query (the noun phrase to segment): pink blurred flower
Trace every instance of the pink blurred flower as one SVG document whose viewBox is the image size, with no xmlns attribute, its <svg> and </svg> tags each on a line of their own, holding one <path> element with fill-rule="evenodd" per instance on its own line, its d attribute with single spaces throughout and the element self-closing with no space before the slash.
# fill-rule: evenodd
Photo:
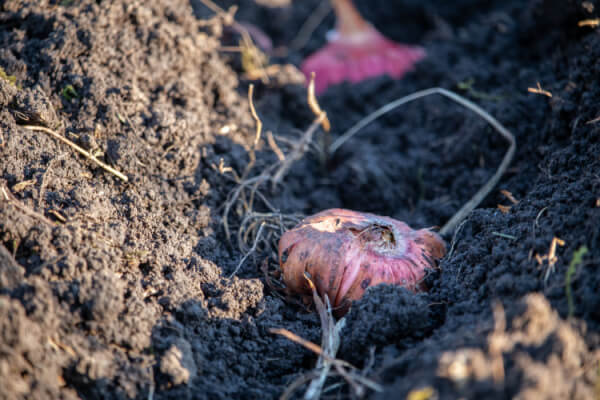
<svg viewBox="0 0 600 400">
<path fill-rule="evenodd" d="M 386 74 L 397 79 L 401 78 L 404 74 L 413 69 L 416 63 L 425 57 L 425 51 L 422 47 L 400 44 L 387 39 L 370 24 L 364 20 L 350 0 L 332 0 L 336 16 L 336 30 L 330 39 L 328 44 L 307 58 L 300 67 L 308 79 L 313 71 L 316 75 L 315 88 L 318 95 L 331 85 L 340 83 L 347 80 L 355 83 L 370 78 Z"/>
</svg>

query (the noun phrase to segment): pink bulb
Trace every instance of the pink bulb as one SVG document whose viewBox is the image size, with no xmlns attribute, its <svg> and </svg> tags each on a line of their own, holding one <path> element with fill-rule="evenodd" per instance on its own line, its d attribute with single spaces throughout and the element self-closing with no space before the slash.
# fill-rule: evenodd
<svg viewBox="0 0 600 400">
<path fill-rule="evenodd" d="M 443 257 L 446 251 L 444 242 L 437 234 L 427 229 L 413 230 L 403 222 L 387 217 L 341 209 L 330 209 L 307 218 L 296 227 L 284 234 L 279 243 L 280 264 L 288 292 L 310 297 L 311 290 L 304 276 L 305 271 L 309 274 L 320 296 L 327 294 L 333 306 L 338 308 L 338 316 L 349 309 L 351 301 L 359 299 L 368 287 L 383 283 L 397 284 L 413 291 L 424 289 L 422 281 L 426 273 L 425 269 L 435 267 L 436 261 Z"/>
<path fill-rule="evenodd" d="M 332 0 L 337 19 L 337 31 L 328 44 L 308 57 L 303 63 L 301 68 L 306 77 L 310 79 L 311 73 L 315 71 L 315 92 L 320 94 L 330 86 L 345 81 L 356 83 L 367 79 L 386 74 L 395 79 L 399 79 L 414 68 L 416 63 L 425 57 L 425 50 L 417 46 L 412 46 L 396 43 L 386 38 L 371 25 L 362 18 L 350 0 Z"/>
</svg>

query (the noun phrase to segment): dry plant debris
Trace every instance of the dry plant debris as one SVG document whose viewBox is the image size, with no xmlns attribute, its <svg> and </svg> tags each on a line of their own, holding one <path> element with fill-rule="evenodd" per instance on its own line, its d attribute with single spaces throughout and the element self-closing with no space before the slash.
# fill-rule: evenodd
<svg viewBox="0 0 600 400">
<path fill-rule="evenodd" d="M 382 391 L 381 386 L 373 380 L 366 378 L 364 373 L 359 373 L 357 368 L 345 361 L 336 358 L 341 339 L 340 333 L 345 325 L 345 319 L 341 318 L 337 323 L 333 317 L 331 305 L 326 294 L 321 298 L 309 274 L 305 273 L 303 276 L 311 290 L 314 303 L 320 318 L 322 333 L 322 342 L 320 346 L 302 338 L 286 329 L 270 329 L 271 333 L 280 335 L 305 347 L 319 356 L 314 370 L 301 376 L 291 384 L 281 397 L 281 399 L 287 399 L 303 384 L 310 382 L 303 398 L 307 400 L 315 400 L 321 398 L 327 378 L 332 375 L 331 371 L 332 367 L 336 374 L 343 378 L 352 389 L 355 395 L 360 398 L 366 394 L 366 390 L 370 389 L 378 392 Z"/>
<path fill-rule="evenodd" d="M 593 19 L 588 19 L 579 21 L 578 24 L 579 27 L 596 27 L 600 26 L 600 18 L 597 18 Z"/>
<path fill-rule="evenodd" d="M 504 195 L 513 205 L 517 205 L 519 202 L 512 194 L 512 193 L 506 190 L 501 190 L 500 193 Z M 512 206 L 503 205 L 498 203 L 497 208 L 504 214 L 506 214 L 511 210 Z"/>
<path fill-rule="evenodd" d="M 564 246 L 565 242 L 558 237 L 554 237 L 551 242 L 548 253 L 546 255 L 542 255 L 536 254 L 535 256 L 536 260 L 540 266 L 543 265 L 544 261 L 547 261 L 548 265 L 544 274 L 544 283 L 546 283 L 551 273 L 554 272 L 555 266 L 559 258 L 556 255 L 557 246 Z"/>
<path fill-rule="evenodd" d="M 24 205 L 15 197 L 3 182 L 0 186 L 1 199 L 11 204 L 25 214 L 29 216 L 37 219 L 49 226 L 54 226 L 53 222 L 51 221 L 43 215 L 31 209 Z"/>
<path fill-rule="evenodd" d="M 229 224 L 229 219 L 232 209 L 236 212 L 240 220 L 237 230 L 238 247 L 244 255 L 231 277 L 239 270 L 251 252 L 265 252 L 273 255 L 276 260 L 277 248 L 277 242 L 283 233 L 297 224 L 302 219 L 300 215 L 283 214 L 273 206 L 263 192 L 270 182 L 272 189 L 279 185 L 293 164 L 304 156 L 312 144 L 314 136 L 319 128 L 329 129 L 330 125 L 325 112 L 321 110 L 314 94 L 314 79 L 311 79 L 307 92 L 309 106 L 315 114 L 316 118 L 298 140 L 281 142 L 288 147 L 287 152 L 282 151 L 274 136 L 271 132 L 267 132 L 267 141 L 271 149 L 277 157 L 277 161 L 265 168 L 257 175 L 251 176 L 253 171 L 256 158 L 255 152 L 262 135 L 262 129 L 263 125 L 253 103 L 253 85 L 249 89 L 249 100 L 250 112 L 256 123 L 256 131 L 254 145 L 248 151 L 250 160 L 244 172 L 241 176 L 230 167 L 224 165 L 223 161 L 213 168 L 234 181 L 236 185 L 228 194 L 224 207 L 222 221 L 226 236 L 230 239 L 232 230 Z M 265 211 L 257 211 L 257 201 L 261 207 Z"/>
<path fill-rule="evenodd" d="M 551 98 L 553 97 L 551 92 L 548 91 L 543 89 L 542 88 L 539 82 L 537 82 L 537 84 L 535 88 L 531 87 L 528 88 L 528 92 L 532 93 L 537 94 L 543 95 L 548 97 Z"/>
<path fill-rule="evenodd" d="M 241 40 L 238 47 L 222 47 L 221 51 L 235 51 L 240 53 L 242 57 L 242 66 L 251 79 L 261 79 L 265 82 L 268 82 L 268 75 L 265 71 L 265 68 L 268 63 L 268 57 L 256 46 L 248 29 L 248 27 L 240 23 L 235 20 L 235 14 L 237 11 L 237 6 L 233 6 L 227 11 L 222 8 L 211 0 L 200 0 L 206 7 L 222 18 L 224 25 L 230 26 L 241 35 Z"/>
<path fill-rule="evenodd" d="M 85 157 L 106 171 L 111 173 L 117 177 L 125 182 L 128 182 L 128 177 L 116 169 L 101 161 L 93 154 L 74 143 L 68 139 L 49 128 L 43 126 L 33 125 L 22 125 L 23 128 L 34 131 L 41 131 L 66 144 Z"/>
<path fill-rule="evenodd" d="M 257 27 L 251 24 L 236 21 L 235 14 L 237 11 L 237 6 L 233 6 L 227 11 L 222 8 L 210 0 L 200 0 L 204 5 L 220 17 L 225 25 L 230 27 L 242 37 L 237 46 L 221 46 L 219 50 L 229 52 L 235 52 L 241 54 L 241 62 L 244 73 L 244 79 L 251 80 L 259 80 L 266 84 L 273 78 L 277 78 L 276 81 L 286 81 L 290 83 L 303 84 L 305 83 L 304 77 L 296 67 L 292 64 L 269 64 L 269 57 L 265 52 L 273 53 L 271 39 Z"/>
<path fill-rule="evenodd" d="M 410 392 L 407 396 L 406 400 L 430 400 L 436 398 L 436 392 L 433 388 L 428 386 L 420 389 L 415 389 Z"/>
<path fill-rule="evenodd" d="M 256 123 L 256 131 L 254 143 L 254 147 L 258 146 L 261 136 L 263 124 L 257 114 L 254 106 L 253 99 L 254 86 L 252 83 L 249 87 L 248 96 L 249 103 L 251 114 Z"/>
<path fill-rule="evenodd" d="M 345 143 L 362 129 L 380 117 L 407 103 L 435 94 L 441 95 L 474 112 L 487 122 L 509 143 L 509 147 L 500 165 L 494 174 L 483 187 L 479 189 L 467 203 L 452 216 L 448 222 L 441 228 L 440 233 L 443 236 L 450 234 L 466 217 L 471 211 L 477 207 L 496 185 L 510 164 L 516 151 L 516 141 L 514 135 L 492 116 L 476 104 L 457 94 L 443 88 L 434 87 L 409 94 L 393 101 L 381 107 L 359 121 L 333 142 L 329 148 L 329 154 L 332 155 Z"/>
<path fill-rule="evenodd" d="M 498 204 L 497 207 L 503 214 L 508 214 L 508 213 L 512 207 L 513 206 L 508 206 L 500 204 Z"/>
</svg>

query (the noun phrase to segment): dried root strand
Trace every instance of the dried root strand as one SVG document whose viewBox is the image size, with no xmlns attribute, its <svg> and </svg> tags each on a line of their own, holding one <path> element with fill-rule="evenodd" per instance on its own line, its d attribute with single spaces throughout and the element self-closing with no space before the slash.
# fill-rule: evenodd
<svg viewBox="0 0 600 400">
<path fill-rule="evenodd" d="M 319 356 L 315 369 L 307 374 L 302 375 L 287 388 L 281 398 L 289 398 L 293 392 L 306 383 L 310 382 L 303 399 L 310 400 L 319 399 L 324 391 L 324 387 L 327 377 L 338 374 L 353 390 L 358 397 L 362 397 L 368 389 L 380 392 L 384 389 L 379 384 L 365 377 L 365 373 L 359 373 L 357 368 L 345 361 L 336 358 L 340 343 L 340 334 L 345 324 L 345 318 L 341 319 L 336 323 L 331 311 L 331 305 L 326 295 L 324 301 L 319 297 L 315 285 L 306 273 L 305 277 L 313 291 L 313 300 L 320 318 L 322 330 L 322 345 L 320 346 L 305 339 L 285 329 L 271 329 L 269 332 L 283 336 L 290 340 L 303 346 Z M 332 367 L 335 372 L 331 371 Z"/>
<path fill-rule="evenodd" d="M 300 140 L 294 147 L 290 154 L 286 157 L 272 177 L 271 179 L 273 188 L 279 185 L 293 164 L 295 162 L 301 159 L 308 150 L 310 144 L 316 131 L 326 118 L 326 116 L 323 112 L 311 125 L 305 132 Z"/>
<path fill-rule="evenodd" d="M 331 128 L 330 122 L 325 112 L 321 109 L 316 97 L 315 92 L 315 74 L 316 73 L 312 72 L 310 81 L 307 89 L 308 95 L 308 103 L 310 108 L 318 119 L 323 115 L 324 115 L 321 123 L 324 131 L 329 132 Z"/>
<path fill-rule="evenodd" d="M 261 223 L 255 239 L 253 244 L 251 248 L 243 257 L 238 264 L 234 271 L 230 274 L 229 278 L 231 279 L 238 271 L 249 256 L 256 251 L 257 245 L 261 237 L 262 232 L 265 225 L 264 221 L 263 223 Z"/>
<path fill-rule="evenodd" d="M 12 193 L 4 183 L 0 183 L 0 199 L 7 202 L 15 207 L 25 214 L 29 216 L 37 219 L 47 225 L 53 228 L 54 224 L 50 220 L 43 215 L 27 207 L 20 202 L 18 200 Z"/>
<path fill-rule="evenodd" d="M 41 131 L 66 144 L 82 155 L 87 158 L 106 171 L 111 173 L 117 177 L 125 182 L 128 182 L 128 177 L 119 171 L 105 163 L 97 159 L 94 155 L 53 130 L 49 128 L 43 126 L 33 125 L 20 125 L 24 128 L 33 131 Z"/>
<path fill-rule="evenodd" d="M 234 171 L 220 165 L 218 169 L 221 173 L 230 172 L 236 185 L 228 194 L 224 206 L 222 221 L 226 236 L 230 241 L 232 230 L 229 219 L 232 209 L 236 211 L 241 221 L 237 229 L 238 247 L 244 256 L 234 271 L 231 276 L 235 275 L 247 259 L 249 254 L 269 249 L 275 251 L 277 243 L 283 232 L 297 224 L 302 216 L 283 214 L 272 205 L 263 191 L 264 187 L 270 182 L 274 188 L 283 181 L 285 176 L 295 162 L 299 160 L 314 146 L 313 137 L 321 125 L 325 131 L 331 128 L 325 112 L 319 106 L 314 93 L 314 78 L 307 91 L 307 101 L 316 118 L 298 140 L 291 140 L 283 138 L 277 139 L 290 147 L 287 154 L 282 151 L 271 132 L 267 132 L 266 138 L 270 148 L 277 155 L 277 161 L 265 168 L 257 176 L 250 176 L 255 165 L 256 157 L 255 152 L 262 136 L 263 124 L 259 117 L 253 102 L 254 86 L 249 85 L 248 99 L 251 114 L 256 123 L 256 131 L 253 145 L 249 150 L 250 161 L 246 167 L 244 173 L 240 176 Z M 257 208 L 262 208 L 265 212 L 256 212 Z"/>
<path fill-rule="evenodd" d="M 255 149 L 259 143 L 261 137 L 262 129 L 263 125 L 261 119 L 258 117 L 253 101 L 254 85 L 250 83 L 248 93 L 248 98 L 251 114 L 256 123 L 256 131 L 254 143 Z"/>
<path fill-rule="evenodd" d="M 330 1 L 321 1 L 320 3 L 311 14 L 308 19 L 304 22 L 294 39 L 290 42 L 289 49 L 297 51 L 305 47 L 313 33 L 329 14 L 332 9 Z M 281 54 L 281 56 L 287 55 L 287 51 Z"/>
<path fill-rule="evenodd" d="M 487 183 L 477 191 L 469 201 L 462 206 L 440 230 L 440 235 L 445 236 L 453 232 L 456 227 L 463 221 L 470 212 L 477 207 L 496 185 L 510 164 L 514 156 L 516 149 L 516 141 L 514 135 L 492 116 L 476 104 L 457 94 L 446 89 L 438 87 L 434 87 L 416 92 L 393 101 L 383 106 L 358 122 L 332 143 L 329 149 L 329 156 L 333 155 L 341 146 L 362 129 L 383 115 L 403 105 L 421 98 L 436 94 L 443 96 L 474 112 L 487 122 L 509 143 L 509 147 L 500 165 L 493 176 L 489 179 Z"/>
</svg>

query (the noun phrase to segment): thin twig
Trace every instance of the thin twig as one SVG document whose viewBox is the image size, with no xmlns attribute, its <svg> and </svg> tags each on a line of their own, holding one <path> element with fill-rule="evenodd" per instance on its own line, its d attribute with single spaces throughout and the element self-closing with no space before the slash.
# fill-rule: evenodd
<svg viewBox="0 0 600 400">
<path fill-rule="evenodd" d="M 125 182 L 128 182 L 128 177 L 114 168 L 99 160 L 93 155 L 89 152 L 53 130 L 43 126 L 31 125 L 21 125 L 23 128 L 34 131 L 40 131 L 48 134 L 58 140 L 66 144 L 108 172 L 113 174 Z"/>
<path fill-rule="evenodd" d="M 251 114 L 256 123 L 256 131 L 254 143 L 254 147 L 256 147 L 260 141 L 262 129 L 263 125 L 262 122 L 258 116 L 253 102 L 254 84 L 250 84 L 248 92 L 248 98 Z"/>
<path fill-rule="evenodd" d="M 543 95 L 548 97 L 551 98 L 553 97 L 552 93 L 546 90 L 542 89 L 542 88 L 539 82 L 537 82 L 537 84 L 535 88 L 534 87 L 530 87 L 526 90 L 531 93 Z"/>
<path fill-rule="evenodd" d="M 271 131 L 267 131 L 267 140 L 270 147 L 276 155 L 278 157 L 279 161 L 285 161 L 285 156 L 284 154 L 279 147 L 276 142 Z"/>
<path fill-rule="evenodd" d="M 245 254 L 233 272 L 232 272 L 228 278 L 231 279 L 238 271 L 249 256 L 251 254 L 255 252 L 258 243 L 264 227 L 266 223 L 261 223 L 261 224 L 255 239 L 253 245 L 249 251 Z"/>
<path fill-rule="evenodd" d="M 301 345 L 316 354 L 325 358 L 329 358 L 329 356 L 325 355 L 321 347 L 320 346 L 305 339 L 286 329 L 280 328 L 272 328 L 268 330 L 274 334 L 280 335 L 292 341 Z"/>
<path fill-rule="evenodd" d="M 331 128 L 330 122 L 325 112 L 321 108 L 317 100 L 315 93 L 315 74 L 316 73 L 312 72 L 310 81 L 308 86 L 307 93 L 307 98 L 308 104 L 311 110 L 318 119 L 323 115 L 322 124 L 323 129 L 327 132 L 329 132 Z"/>
<path fill-rule="evenodd" d="M 323 21 L 331 11 L 331 3 L 328 1 L 321 1 L 319 5 L 306 20 L 298 32 L 295 38 L 290 42 L 289 48 L 296 51 L 302 49 L 306 44 L 315 30 Z"/>
<path fill-rule="evenodd" d="M 457 94 L 448 90 L 438 87 L 422 90 L 400 98 L 383 106 L 358 122 L 341 136 L 333 142 L 329 149 L 330 156 L 334 154 L 337 149 L 363 128 L 381 116 L 405 104 L 430 95 L 437 94 L 444 96 L 470 110 L 477 114 L 487 122 L 505 138 L 510 145 L 502 161 L 495 174 L 490 178 L 486 184 L 478 190 L 469 201 L 462 206 L 440 230 L 440 234 L 444 236 L 450 233 L 472 210 L 476 208 L 496 185 L 510 164 L 514 156 L 516 149 L 516 141 L 514 135 L 492 116 L 476 104 Z"/>
<path fill-rule="evenodd" d="M 302 158 L 308 145 L 312 140 L 313 135 L 322 123 L 326 116 L 323 112 L 318 119 L 317 118 L 305 132 L 303 136 L 292 151 L 281 164 L 276 173 L 273 175 L 272 182 L 273 187 L 276 187 L 280 182 L 294 162 Z"/>
<path fill-rule="evenodd" d="M 335 358 L 341 342 L 340 333 L 345 325 L 345 320 L 343 317 L 337 324 L 332 315 L 330 301 L 325 293 L 325 298 L 326 306 L 322 301 L 318 294 L 315 286 L 311 280 L 307 278 L 313 293 L 313 298 L 320 318 L 322 329 L 322 347 L 326 355 L 335 360 Z M 321 355 L 317 362 L 316 368 L 321 370 L 319 376 L 312 381 L 304 395 L 304 399 L 308 400 L 319 399 L 323 390 L 324 385 L 330 370 L 332 366 L 331 362 Z"/>
<path fill-rule="evenodd" d="M 289 385 L 287 386 L 285 390 L 280 397 L 280 400 L 286 400 L 290 399 L 294 392 L 303 385 L 308 382 L 309 382 L 319 375 L 318 371 L 313 370 L 301 375 L 296 379 Z"/>
<path fill-rule="evenodd" d="M 588 19 L 582 20 L 578 22 L 578 27 L 596 27 L 600 25 L 600 18 L 597 18 L 593 19 Z"/>
<path fill-rule="evenodd" d="M 51 221 L 43 215 L 37 212 L 30 209 L 24 205 L 20 203 L 17 199 L 3 183 L 0 187 L 0 192 L 5 201 L 11 204 L 21 211 L 27 215 L 38 219 L 48 225 L 52 227 L 54 226 L 53 222 Z"/>
</svg>

